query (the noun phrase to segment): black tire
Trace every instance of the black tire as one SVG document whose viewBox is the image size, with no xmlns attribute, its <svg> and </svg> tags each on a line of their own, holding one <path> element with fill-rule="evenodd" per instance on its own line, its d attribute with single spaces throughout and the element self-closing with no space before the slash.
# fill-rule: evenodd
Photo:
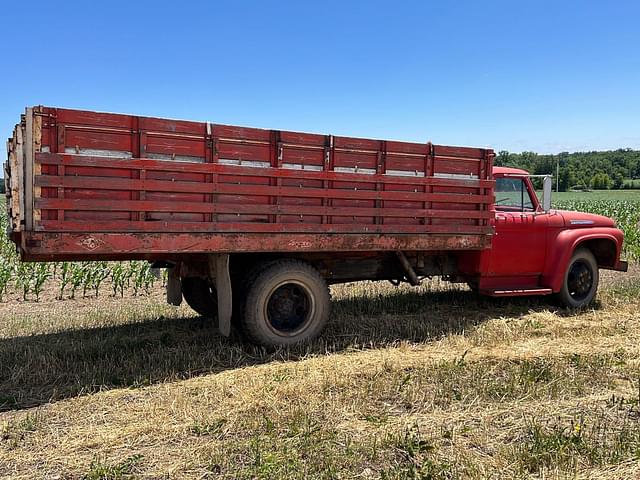
<svg viewBox="0 0 640 480">
<path fill-rule="evenodd" d="M 201 316 L 213 319 L 217 319 L 217 293 L 215 287 L 211 285 L 208 281 L 203 278 L 197 277 L 188 277 L 182 279 L 182 289 L 183 297 L 189 306 Z"/>
<path fill-rule="evenodd" d="M 258 275 L 278 260 L 271 259 L 269 260 L 259 262 L 246 269 L 244 273 L 237 275 L 233 288 L 233 308 L 232 323 L 243 335 L 243 330 L 241 320 L 244 316 L 244 310 L 246 303 L 246 296 L 252 283 Z"/>
<path fill-rule="evenodd" d="M 269 347 L 294 344 L 310 340 L 318 336 L 326 326 L 330 310 L 330 296 L 326 281 L 314 267 L 301 261 L 290 259 L 269 262 L 265 268 L 257 269 L 258 273 L 249 284 L 243 304 L 241 322 L 242 331 L 251 342 Z"/>
<path fill-rule="evenodd" d="M 569 263 L 563 279 L 561 290 L 557 295 L 558 299 L 563 306 L 573 309 L 578 309 L 589 305 L 593 300 L 597 291 L 599 280 L 599 272 L 597 262 L 593 254 L 589 249 L 581 248 L 575 251 Z"/>
</svg>

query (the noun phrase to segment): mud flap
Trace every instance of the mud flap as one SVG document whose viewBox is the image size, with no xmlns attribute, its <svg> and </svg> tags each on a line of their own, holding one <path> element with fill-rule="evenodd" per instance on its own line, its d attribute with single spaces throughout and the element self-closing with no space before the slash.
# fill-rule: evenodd
<svg viewBox="0 0 640 480">
<path fill-rule="evenodd" d="M 209 256 L 209 277 L 214 280 L 217 293 L 218 319 L 218 327 L 221 334 L 228 337 L 230 334 L 231 326 L 232 304 L 232 290 L 229 269 L 229 254 L 214 254 Z"/>
<path fill-rule="evenodd" d="M 175 267 L 168 269 L 167 282 L 167 303 L 171 305 L 177 306 L 181 305 L 183 299 L 182 292 L 182 286 L 180 277 L 179 272 L 179 268 Z"/>
</svg>

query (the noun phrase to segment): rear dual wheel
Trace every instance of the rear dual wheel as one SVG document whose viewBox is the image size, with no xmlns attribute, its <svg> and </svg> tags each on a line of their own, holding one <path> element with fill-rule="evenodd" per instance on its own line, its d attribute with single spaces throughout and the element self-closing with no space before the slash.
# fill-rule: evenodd
<svg viewBox="0 0 640 480">
<path fill-rule="evenodd" d="M 234 287 L 234 310 L 239 320 L 238 325 L 250 342 L 266 346 L 289 345 L 308 341 L 318 336 L 327 324 L 330 308 L 330 297 L 326 281 L 313 266 L 299 260 L 285 259 L 262 263 L 247 273 L 244 280 Z M 217 319 L 217 293 L 215 287 L 203 278 L 189 277 L 182 280 L 183 296 L 188 305 L 201 315 L 213 319 Z"/>
<path fill-rule="evenodd" d="M 243 301 L 240 322 L 243 333 L 254 343 L 266 346 L 287 345 L 308 341 L 318 336 L 327 324 L 330 308 L 330 297 L 326 281 L 314 267 L 304 262 L 289 259 L 271 262 L 263 268 L 258 270 L 258 274 L 247 282 L 246 296 Z"/>
</svg>

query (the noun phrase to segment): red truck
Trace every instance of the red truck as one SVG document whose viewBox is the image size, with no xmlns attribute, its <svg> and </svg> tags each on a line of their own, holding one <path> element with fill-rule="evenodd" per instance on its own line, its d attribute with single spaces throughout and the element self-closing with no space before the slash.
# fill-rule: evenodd
<svg viewBox="0 0 640 480">
<path fill-rule="evenodd" d="M 450 281 L 467 283 L 474 291 L 489 296 L 554 295 L 567 307 L 581 307 L 592 302 L 598 286 L 599 268 L 626 271 L 627 263 L 620 260 L 623 234 L 606 216 L 550 210 L 550 178 L 545 178 L 543 200 L 539 202 L 527 171 L 493 166 L 494 151 L 488 149 L 311 134 L 38 106 L 27 109 L 8 142 L 8 159 L 5 169 L 10 235 L 24 261 L 99 260 L 147 260 L 168 269 L 167 300 L 176 305 L 184 299 L 198 314 L 217 319 L 221 334 L 228 335 L 233 322 L 252 341 L 265 345 L 291 344 L 318 336 L 327 322 L 331 305 L 327 284 L 377 279 L 418 285 L 423 277 L 438 276 Z"/>
</svg>

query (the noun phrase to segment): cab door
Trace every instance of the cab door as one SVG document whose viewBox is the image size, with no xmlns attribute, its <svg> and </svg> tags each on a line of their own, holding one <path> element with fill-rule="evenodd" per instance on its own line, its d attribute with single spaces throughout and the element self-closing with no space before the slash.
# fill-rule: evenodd
<svg viewBox="0 0 640 480">
<path fill-rule="evenodd" d="M 491 276 L 518 277 L 528 277 L 526 284 L 537 285 L 539 276 L 543 270 L 547 253 L 546 248 L 546 236 L 548 224 L 548 215 L 541 210 L 530 181 L 526 177 L 510 176 L 496 176 L 495 201 L 495 228 L 496 232 L 493 238 L 487 272 Z"/>
</svg>

